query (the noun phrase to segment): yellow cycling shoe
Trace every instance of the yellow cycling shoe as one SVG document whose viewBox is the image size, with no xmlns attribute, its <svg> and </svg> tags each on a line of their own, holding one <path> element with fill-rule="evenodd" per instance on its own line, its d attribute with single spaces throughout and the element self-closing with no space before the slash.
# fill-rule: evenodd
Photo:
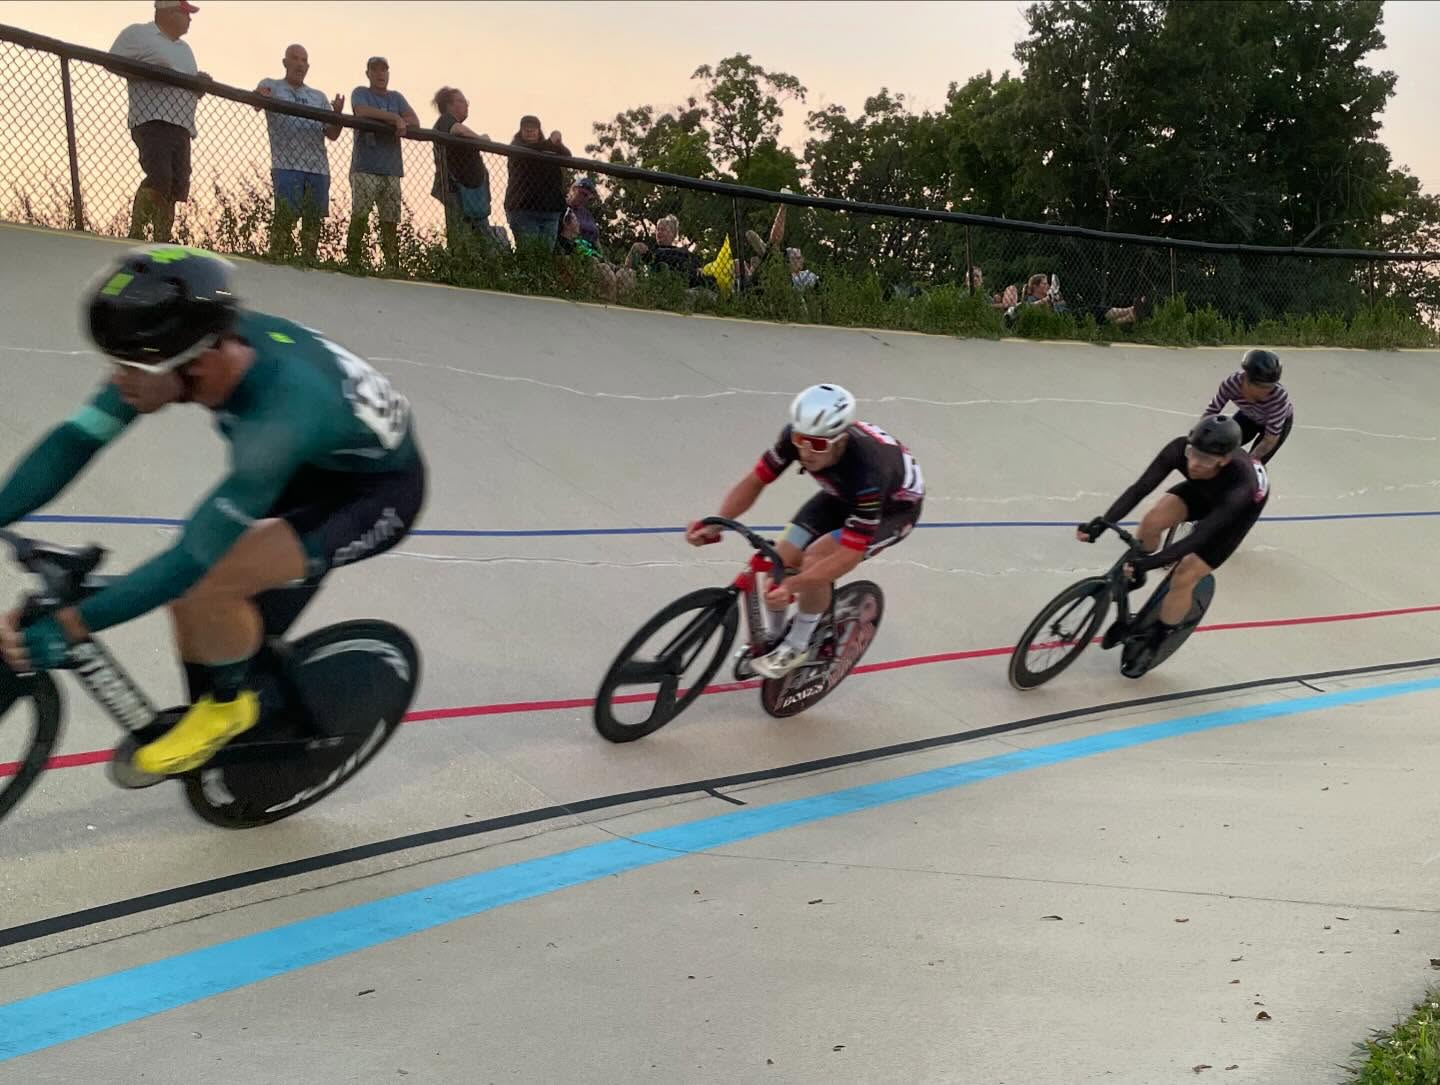
<svg viewBox="0 0 1440 1085">
<path fill-rule="evenodd" d="M 243 690 L 233 701 L 215 702 L 209 694 L 196 702 L 173 728 L 160 738 L 138 749 L 132 757 L 132 767 L 142 772 L 161 775 L 172 775 L 190 771 L 201 766 L 229 741 L 253 727 L 259 719 L 259 699 L 253 691 Z"/>
</svg>

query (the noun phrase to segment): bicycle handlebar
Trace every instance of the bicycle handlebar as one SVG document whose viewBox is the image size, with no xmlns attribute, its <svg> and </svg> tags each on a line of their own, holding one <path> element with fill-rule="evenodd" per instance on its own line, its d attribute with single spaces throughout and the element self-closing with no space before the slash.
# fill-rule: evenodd
<svg viewBox="0 0 1440 1085">
<path fill-rule="evenodd" d="M 785 574 L 784 563 L 771 543 L 740 522 L 719 516 L 711 516 L 699 520 L 700 526 L 718 526 L 735 532 L 741 535 L 757 550 L 770 561 L 772 566 L 771 575 L 772 584 L 777 586 L 783 581 Z"/>
<path fill-rule="evenodd" d="M 1119 525 L 1105 520 L 1102 517 L 1099 522 L 1106 528 L 1111 530 L 1117 534 L 1131 549 L 1142 549 L 1140 542 L 1131 534 Z"/>
</svg>

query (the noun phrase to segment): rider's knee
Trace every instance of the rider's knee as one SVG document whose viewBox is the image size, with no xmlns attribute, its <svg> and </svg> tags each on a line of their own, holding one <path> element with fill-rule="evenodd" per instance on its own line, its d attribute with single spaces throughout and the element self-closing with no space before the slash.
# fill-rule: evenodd
<svg viewBox="0 0 1440 1085">
<path fill-rule="evenodd" d="M 1200 559 L 1193 554 L 1185 556 L 1176 567 L 1172 576 L 1172 580 L 1181 586 L 1192 587 L 1208 572 L 1208 566 Z"/>
</svg>

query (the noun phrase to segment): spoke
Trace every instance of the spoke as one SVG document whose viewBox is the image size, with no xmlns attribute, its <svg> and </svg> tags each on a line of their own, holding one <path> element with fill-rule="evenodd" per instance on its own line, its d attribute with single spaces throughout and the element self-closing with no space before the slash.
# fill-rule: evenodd
<svg viewBox="0 0 1440 1085">
<path fill-rule="evenodd" d="M 665 660 L 643 661 L 629 660 L 619 668 L 619 685 L 651 684 L 663 681 L 672 675 L 672 668 L 669 662 Z"/>
<path fill-rule="evenodd" d="M 660 715 L 667 721 L 674 716 L 677 702 L 677 693 L 679 682 L 679 676 L 671 674 L 666 676 L 662 681 L 656 697 L 655 713 Z"/>
<path fill-rule="evenodd" d="M 667 659 L 690 650 L 692 645 L 698 649 L 703 647 L 710 634 L 723 615 L 712 607 L 697 614 L 670 642 L 657 656 L 661 659 Z M 693 656 L 686 661 L 685 667 L 693 660 Z"/>
</svg>

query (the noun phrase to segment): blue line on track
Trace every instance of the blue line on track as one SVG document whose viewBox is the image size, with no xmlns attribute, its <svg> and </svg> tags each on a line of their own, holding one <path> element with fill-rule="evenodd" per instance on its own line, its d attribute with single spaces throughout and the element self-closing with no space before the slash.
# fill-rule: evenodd
<svg viewBox="0 0 1440 1085">
<path fill-rule="evenodd" d="M 314 917 L 0 1005 L 0 1061 L 35 1052 L 503 906 L 770 833 L 941 792 L 1003 776 L 1213 729 L 1440 689 L 1440 678 L 1427 678 L 1214 711 L 1008 753 L 804 798 L 741 810 L 501 867 Z"/>
</svg>

